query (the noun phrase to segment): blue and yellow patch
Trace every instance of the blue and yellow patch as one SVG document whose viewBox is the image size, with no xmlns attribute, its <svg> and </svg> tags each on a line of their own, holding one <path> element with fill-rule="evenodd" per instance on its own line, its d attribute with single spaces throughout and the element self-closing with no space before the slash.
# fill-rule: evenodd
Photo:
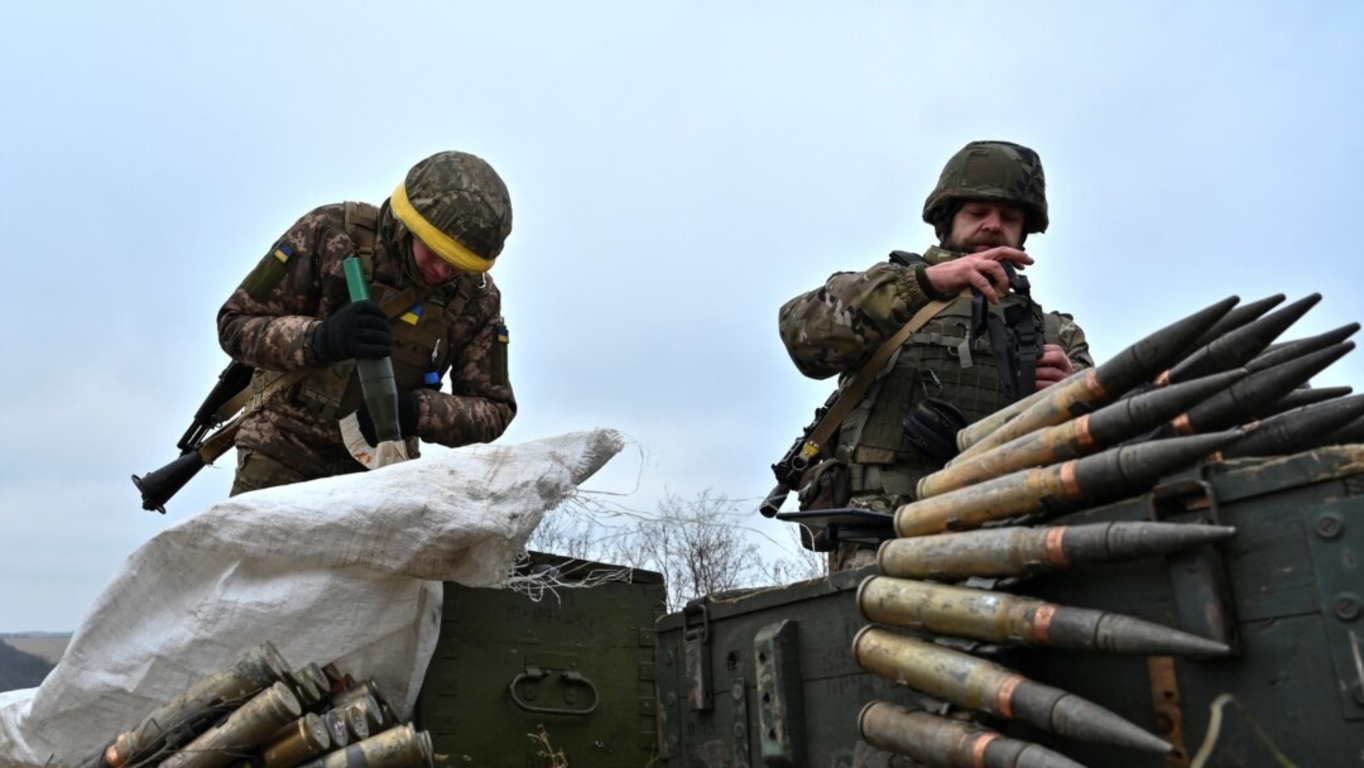
<svg viewBox="0 0 1364 768">
<path fill-rule="evenodd" d="M 272 254 L 279 262 L 287 264 L 290 259 L 294 254 L 294 250 L 286 244 L 281 243 L 277 245 Z"/>
<path fill-rule="evenodd" d="M 423 313 L 423 305 L 416 305 L 400 316 L 401 320 L 413 326 L 417 325 Z"/>
<path fill-rule="evenodd" d="M 509 332 L 507 326 L 501 325 L 496 327 L 497 341 L 504 344 L 509 343 Z"/>
</svg>

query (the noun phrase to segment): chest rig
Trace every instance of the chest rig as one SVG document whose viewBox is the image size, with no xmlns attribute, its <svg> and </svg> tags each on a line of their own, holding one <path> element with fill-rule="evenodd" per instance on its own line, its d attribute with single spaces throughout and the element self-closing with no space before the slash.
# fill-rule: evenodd
<svg viewBox="0 0 1364 768">
<path fill-rule="evenodd" d="M 388 313 L 395 341 L 391 356 L 396 383 L 400 390 L 407 391 L 426 386 L 439 388 L 441 380 L 460 351 L 452 348 L 450 331 L 461 315 L 472 308 L 471 300 L 488 291 L 488 284 L 477 276 L 463 275 L 453 284 L 425 291 L 388 285 L 374 277 L 373 261 L 379 210 L 370 204 L 347 202 L 345 206 L 345 230 L 357 246 L 372 300 Z M 353 360 L 345 360 L 309 375 L 298 387 L 295 399 L 310 411 L 325 419 L 335 419 L 355 411 L 364 402 Z"/>
<path fill-rule="evenodd" d="M 852 493 L 887 493 L 911 497 L 918 478 L 941 467 L 944 458 L 926 453 L 906 436 L 905 421 L 912 411 L 931 400 L 947 402 L 959 409 L 968 424 L 990 414 L 1019 397 L 1017 379 L 1025 372 L 1029 392 L 1034 374 L 1030 365 L 1019 365 L 1019 348 L 1026 345 L 1035 356 L 1039 333 L 1054 344 L 1059 324 L 1044 314 L 1026 293 L 1011 291 L 994 306 L 963 292 L 903 343 L 863 400 L 851 412 L 840 430 L 837 453 L 852 469 Z M 897 252 L 891 258 L 905 264 L 923 263 L 922 257 Z"/>
</svg>

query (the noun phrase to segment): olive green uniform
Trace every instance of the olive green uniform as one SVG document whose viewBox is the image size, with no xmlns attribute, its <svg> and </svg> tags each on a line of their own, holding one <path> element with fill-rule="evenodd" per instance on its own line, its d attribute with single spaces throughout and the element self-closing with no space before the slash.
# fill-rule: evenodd
<svg viewBox="0 0 1364 768">
<path fill-rule="evenodd" d="M 989 338 L 983 333 L 972 340 L 972 294 L 950 297 L 937 294 L 924 274 L 925 267 L 964 255 L 935 246 L 923 253 L 924 264 L 883 263 L 861 272 L 836 273 L 821 287 L 783 304 L 779 314 L 781 339 L 800 372 L 817 380 L 837 375 L 844 385 L 885 341 L 899 331 L 914 314 L 934 300 L 950 300 L 947 306 L 916 332 L 898 349 L 861 401 L 855 405 L 838 432 L 834 455 L 849 466 L 853 506 L 889 513 L 911 499 L 917 480 L 941 467 L 944 461 L 921 452 L 906 438 L 903 423 L 912 408 L 933 396 L 959 406 L 972 422 L 1008 404 Z M 1062 346 L 1077 370 L 1094 365 L 1083 332 L 1068 314 L 1048 313 L 1032 306 L 1045 343 Z M 989 310 L 995 313 L 1026 299 L 1011 292 Z M 851 549 L 830 559 L 835 569 L 852 553 Z"/>
</svg>

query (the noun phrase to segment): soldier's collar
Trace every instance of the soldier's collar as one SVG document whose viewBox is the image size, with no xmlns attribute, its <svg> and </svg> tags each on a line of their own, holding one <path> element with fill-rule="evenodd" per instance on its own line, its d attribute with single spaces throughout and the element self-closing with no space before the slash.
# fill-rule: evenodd
<svg viewBox="0 0 1364 768">
<path fill-rule="evenodd" d="M 923 259 L 932 266 L 964 256 L 966 252 L 952 250 L 936 245 L 927 249 L 923 255 Z"/>
</svg>

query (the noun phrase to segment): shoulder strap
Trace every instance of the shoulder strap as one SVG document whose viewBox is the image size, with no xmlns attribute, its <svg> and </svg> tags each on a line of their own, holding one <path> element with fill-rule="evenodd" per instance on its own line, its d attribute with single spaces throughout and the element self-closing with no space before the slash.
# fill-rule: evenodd
<svg viewBox="0 0 1364 768">
<path fill-rule="evenodd" d="M 235 436 L 246 416 L 256 409 L 266 396 L 273 392 L 291 385 L 312 373 L 312 369 L 298 369 L 280 373 L 272 378 L 262 378 L 259 383 L 254 382 L 222 406 L 216 413 L 219 419 L 235 414 L 232 419 L 202 441 L 197 450 L 206 464 L 211 463 L 232 448 L 235 442 Z"/>
<path fill-rule="evenodd" d="M 367 283 L 372 280 L 373 272 L 372 259 L 377 232 L 379 209 L 369 203 L 346 201 L 344 205 L 344 227 L 347 234 L 356 242 Z"/>
<path fill-rule="evenodd" d="M 813 443 L 821 455 L 827 455 L 825 448 L 850 411 L 861 399 L 887 360 L 908 338 L 951 303 L 947 301 L 932 301 L 914 314 L 900 330 L 881 345 L 854 378 L 840 393 L 837 399 L 826 411 L 807 438 L 807 443 Z"/>
</svg>

